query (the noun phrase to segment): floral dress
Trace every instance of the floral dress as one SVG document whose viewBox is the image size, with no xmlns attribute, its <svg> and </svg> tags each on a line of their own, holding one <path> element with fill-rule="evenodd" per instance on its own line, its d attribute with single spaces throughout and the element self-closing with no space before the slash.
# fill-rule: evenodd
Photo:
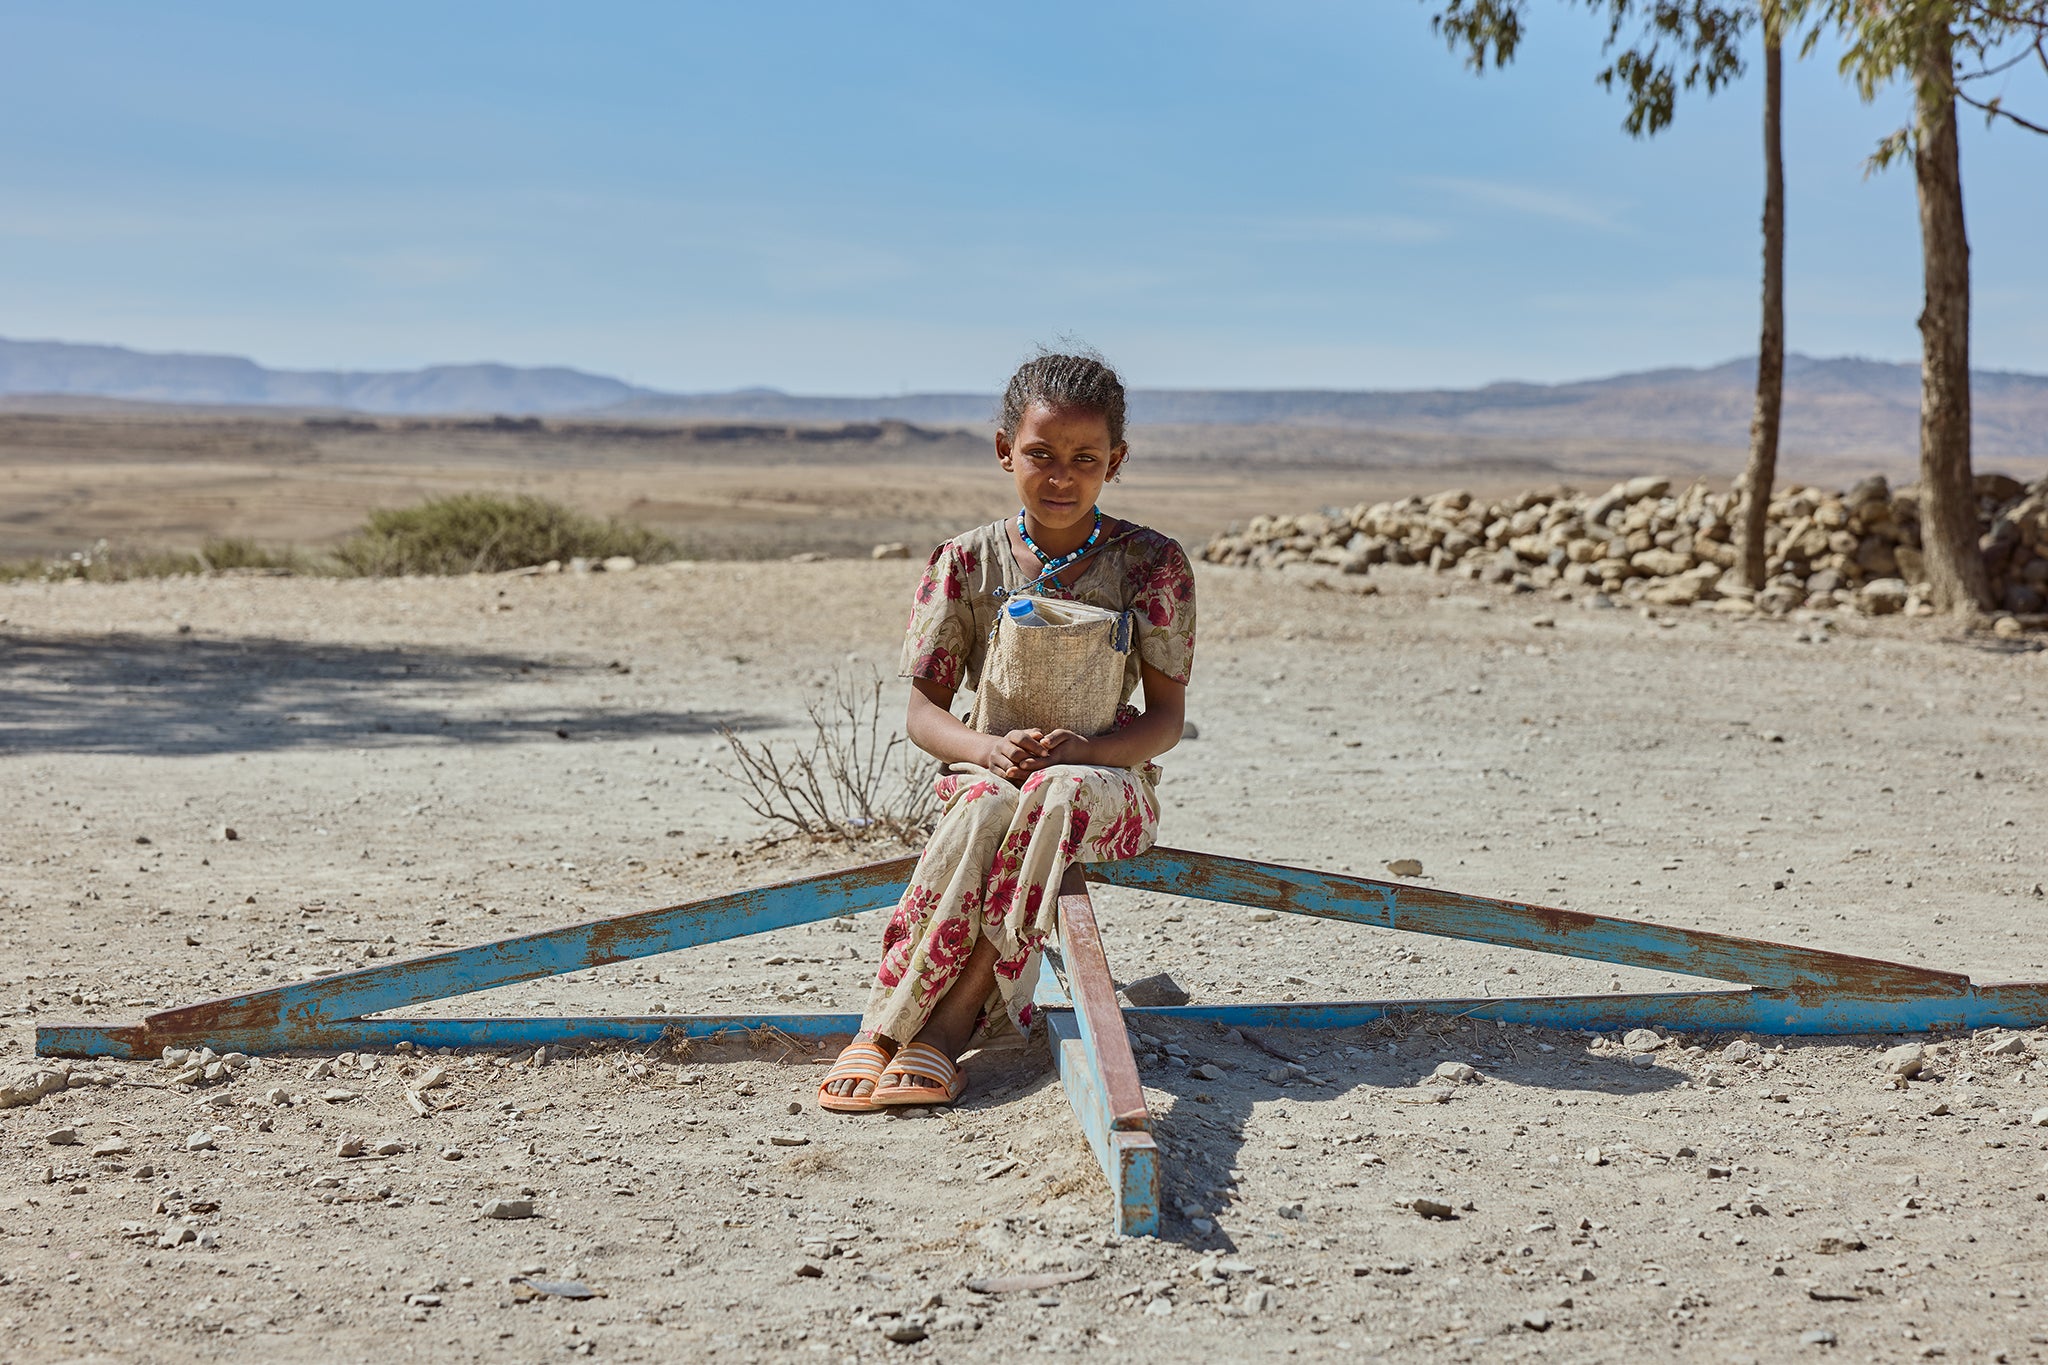
<svg viewBox="0 0 2048 1365">
<path fill-rule="evenodd" d="M 1042 946 L 1056 928 L 1057 889 L 1070 862 L 1127 859 L 1152 846 L 1158 826 L 1157 767 L 1149 763 L 1134 769 L 1062 764 L 1030 773 L 1019 786 L 977 765 L 957 765 L 936 780 L 943 812 L 884 934 L 882 959 L 863 1019 L 861 1037 L 880 1035 L 900 1044 L 915 1038 L 981 938 L 992 940 L 997 953 L 995 990 L 984 1004 L 975 1036 L 985 1039 L 1028 1030 Z M 1031 591 L 1134 614 L 1135 648 L 1128 654 L 1117 728 L 1136 716 L 1129 702 L 1141 681 L 1140 660 L 1183 685 L 1189 681 L 1196 632 L 1192 569 L 1179 545 L 1154 530 L 1126 527 L 1081 563 L 1071 590 L 1048 578 Z M 972 693 L 999 604 L 995 589 L 1017 592 L 1032 582 L 1010 549 L 1007 519 L 970 531 L 937 547 L 916 590 L 902 656 L 901 675 Z"/>
</svg>

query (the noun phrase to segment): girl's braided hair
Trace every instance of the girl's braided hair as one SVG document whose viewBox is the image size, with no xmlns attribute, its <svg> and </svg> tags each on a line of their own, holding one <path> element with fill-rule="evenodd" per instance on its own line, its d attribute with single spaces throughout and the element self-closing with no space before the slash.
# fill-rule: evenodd
<svg viewBox="0 0 2048 1365">
<path fill-rule="evenodd" d="M 1104 417 L 1112 445 L 1123 444 L 1126 414 L 1126 397 L 1122 380 L 1100 355 L 1091 350 L 1075 354 L 1043 352 L 1023 364 L 1012 376 L 1004 392 L 999 420 L 999 430 L 1014 438 L 1027 408 L 1035 402 L 1050 408 L 1074 407 L 1097 412 Z"/>
</svg>

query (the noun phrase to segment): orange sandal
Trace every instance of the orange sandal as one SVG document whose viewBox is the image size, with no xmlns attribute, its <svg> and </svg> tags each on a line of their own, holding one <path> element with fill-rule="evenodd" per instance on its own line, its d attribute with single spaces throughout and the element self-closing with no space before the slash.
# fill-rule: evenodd
<svg viewBox="0 0 2048 1365">
<path fill-rule="evenodd" d="M 933 1047 L 922 1043 L 911 1043 L 900 1048 L 881 1074 L 882 1078 L 869 1098 L 877 1107 L 941 1105 L 950 1105 L 960 1097 L 966 1086 L 966 1075 L 955 1062 Z M 931 1086 L 889 1082 L 887 1078 L 892 1075 L 902 1078 L 918 1077 L 937 1083 Z"/>
<path fill-rule="evenodd" d="M 818 1087 L 817 1102 L 821 1109 L 841 1113 L 867 1113 L 877 1111 L 880 1107 L 874 1100 L 874 1091 L 880 1087 L 882 1075 L 890 1060 L 889 1055 L 871 1041 L 856 1041 L 847 1045 Z M 829 1093 L 825 1087 L 844 1080 L 868 1081 L 872 1088 L 868 1095 Z"/>
</svg>

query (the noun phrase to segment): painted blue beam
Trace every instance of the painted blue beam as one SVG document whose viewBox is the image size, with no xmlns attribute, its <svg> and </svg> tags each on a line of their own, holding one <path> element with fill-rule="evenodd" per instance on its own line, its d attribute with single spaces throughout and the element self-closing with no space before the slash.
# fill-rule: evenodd
<svg viewBox="0 0 2048 1365">
<path fill-rule="evenodd" d="M 1168 848 L 1156 848 L 1133 859 L 1089 865 L 1091 877 L 1099 882 L 1201 900 L 1261 907 L 1388 928 L 1790 991 L 1815 1004 L 1836 994 L 1962 997 L 1971 985 L 1964 975 L 1799 947 L 1423 887 Z"/>
<path fill-rule="evenodd" d="M 1126 1009 L 1125 1016 L 1244 1026 L 1336 1030 L 1365 1026 L 1389 1017 L 1416 1013 L 1471 1017 L 1550 1028 L 1610 1030 L 1654 1025 L 1682 1031 L 1744 1031 L 1767 1035 L 1806 1036 L 1907 1033 L 2000 1027 L 2019 1029 L 2048 1025 L 2048 982 L 1974 988 L 1961 997 L 1902 998 L 1840 997 L 1815 1002 L 1787 993 L 1745 989 L 1535 997 L 1502 997 L 1360 1001 L 1217 1004 Z"/>
<path fill-rule="evenodd" d="M 334 1021 L 301 1034 L 286 1046 L 250 1046 L 237 1036 L 224 1034 L 180 1045 L 213 1047 L 218 1051 L 238 1050 L 258 1055 L 286 1052 L 330 1053 L 347 1050 L 390 1048 L 403 1041 L 421 1048 L 518 1048 L 610 1042 L 649 1045 L 671 1035 L 699 1039 L 725 1033 L 736 1036 L 769 1028 L 810 1043 L 850 1037 L 858 1028 L 860 1015 L 843 1013 L 512 1018 L 378 1018 Z M 38 1028 L 36 1044 L 39 1056 L 151 1056 L 133 1050 L 132 1028 L 86 1024 L 57 1024 Z"/>
<path fill-rule="evenodd" d="M 916 862 L 907 857 L 673 906 L 608 918 L 213 1000 L 146 1016 L 142 1027 L 157 1046 L 188 1045 L 210 1037 L 234 1036 L 244 1052 L 293 1049 L 332 1023 L 508 984 L 776 929 L 895 904 Z"/>
<path fill-rule="evenodd" d="M 1116 1129 L 1095 1062 L 1081 1037 L 1073 1009 L 1048 1009 L 1045 1014 L 1054 1060 L 1063 1089 L 1111 1188 L 1115 1229 L 1123 1236 L 1155 1236 L 1159 1227 L 1160 1152 L 1150 1132 Z"/>
</svg>

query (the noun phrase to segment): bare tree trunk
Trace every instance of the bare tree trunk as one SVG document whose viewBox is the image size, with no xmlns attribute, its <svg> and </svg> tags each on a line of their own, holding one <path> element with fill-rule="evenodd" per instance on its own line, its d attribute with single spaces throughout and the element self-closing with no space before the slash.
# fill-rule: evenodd
<svg viewBox="0 0 2048 1365">
<path fill-rule="evenodd" d="M 1972 477 L 1969 354 L 1970 280 L 1952 80 L 1952 35 L 1944 20 L 1929 31 L 1916 64 L 1915 166 L 1924 263 L 1924 307 L 1918 323 L 1923 337 L 1923 385 L 1921 419 L 1921 537 L 1934 605 L 1939 611 L 1967 615 L 1992 606 L 1988 580 L 1978 542 L 1979 531 Z"/>
<path fill-rule="evenodd" d="M 1783 280 L 1785 243 L 1784 190 L 1781 136 L 1781 48 L 1774 15 L 1767 6 L 1765 17 L 1765 98 L 1764 135 L 1766 186 L 1763 220 L 1762 314 L 1755 406 L 1751 428 L 1740 558 L 1744 579 L 1752 589 L 1762 591 L 1767 581 L 1765 532 L 1776 467 L 1783 390 L 1784 340 Z"/>
</svg>

